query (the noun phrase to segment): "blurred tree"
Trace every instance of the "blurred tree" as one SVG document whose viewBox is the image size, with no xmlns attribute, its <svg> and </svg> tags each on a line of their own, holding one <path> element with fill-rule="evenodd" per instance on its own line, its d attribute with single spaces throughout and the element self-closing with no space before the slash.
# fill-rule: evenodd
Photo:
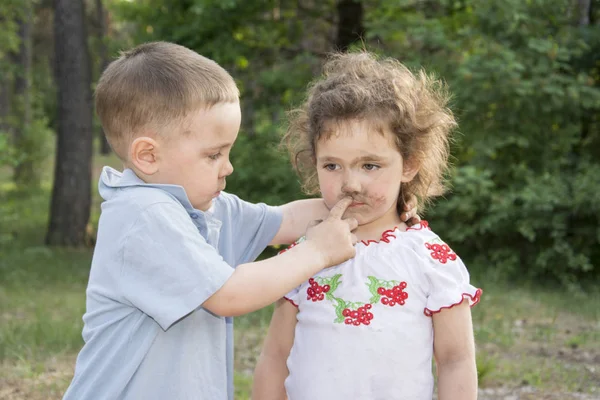
<svg viewBox="0 0 600 400">
<path fill-rule="evenodd" d="M 14 144 L 16 148 L 28 149 L 28 143 L 32 141 L 34 133 L 32 127 L 32 93 L 31 89 L 32 71 L 32 41 L 33 19 L 33 1 L 26 0 L 22 3 L 23 9 L 18 19 L 19 51 L 13 55 L 14 63 L 17 68 L 14 84 L 14 99 L 18 122 L 13 125 Z M 38 186 L 40 178 L 40 171 L 33 158 L 29 157 L 28 152 L 24 150 L 14 169 L 14 180 L 18 185 Z"/>
<path fill-rule="evenodd" d="M 12 130 L 13 122 L 12 107 L 14 76 L 14 59 L 13 54 L 19 50 L 19 28 L 17 21 L 20 15 L 20 2 L 17 0 L 7 0 L 0 4 L 0 144 L 0 151 L 3 155 L 1 165 L 7 164 L 14 165 L 14 157 L 7 157 L 6 154 L 11 153 L 12 155 L 14 149 L 12 137 Z"/>
<path fill-rule="evenodd" d="M 52 196 L 49 226 L 45 242 L 50 245 L 79 246 L 86 244 L 86 229 L 90 214 L 91 196 L 91 169 L 93 133 L 92 122 L 91 74 L 84 18 L 84 5 L 82 0 L 55 0 L 54 29 L 55 33 L 56 75 L 58 87 L 58 136 L 54 186 Z"/>
<path fill-rule="evenodd" d="M 339 0 L 336 5 L 338 17 L 337 28 L 337 36 L 335 44 L 335 48 L 340 51 L 347 51 L 352 44 L 362 39 L 365 34 L 365 29 L 363 23 L 363 14 L 364 14 L 362 1 L 356 0 Z"/>
<path fill-rule="evenodd" d="M 100 75 L 105 69 L 109 63 L 107 40 L 108 40 L 107 33 L 107 17 L 102 0 L 95 0 L 95 6 L 98 28 L 97 32 L 98 40 L 98 50 L 100 61 Z M 111 149 L 109 144 L 103 132 L 102 127 L 99 128 L 100 144 L 100 154 L 106 155 L 110 153 Z"/>
<path fill-rule="evenodd" d="M 47 119 L 42 112 L 43 100 L 47 92 L 39 83 L 39 63 L 36 59 L 34 48 L 37 14 L 42 7 L 39 0 L 6 0 L 0 6 L 0 70 L 2 74 L 0 82 L 0 132 L 5 135 L 3 152 L 11 153 L 10 164 L 13 169 L 13 178 L 19 189 L 28 189 L 39 185 L 44 162 L 50 153 L 47 148 L 51 134 L 47 127 Z"/>
</svg>

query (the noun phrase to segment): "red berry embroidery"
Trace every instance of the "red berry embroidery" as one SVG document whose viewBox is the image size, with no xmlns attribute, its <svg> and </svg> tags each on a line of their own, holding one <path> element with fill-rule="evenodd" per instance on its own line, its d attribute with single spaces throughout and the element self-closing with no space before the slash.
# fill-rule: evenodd
<svg viewBox="0 0 600 400">
<path fill-rule="evenodd" d="M 310 286 L 307 289 L 307 300 L 311 300 L 314 302 L 321 301 L 325 299 L 325 293 L 330 292 L 330 285 L 325 285 L 321 286 L 314 278 L 310 278 L 309 281 Z"/>
<path fill-rule="evenodd" d="M 324 300 L 326 297 L 330 298 L 334 289 L 340 284 L 339 279 L 342 274 L 338 274 L 330 278 L 325 278 L 317 277 L 316 279 L 311 277 L 308 281 L 309 285 L 306 291 L 307 295 L 307 299 L 315 302 Z"/>
<path fill-rule="evenodd" d="M 431 251 L 430 254 L 432 258 L 437 260 L 444 265 L 448 260 L 455 261 L 457 258 L 457 256 L 446 243 L 430 243 L 426 242 L 425 245 L 426 248 Z M 436 238 L 435 240 L 440 240 Z"/>
<path fill-rule="evenodd" d="M 405 289 L 407 285 L 406 282 L 401 282 L 394 286 L 393 286 L 391 290 L 385 290 L 384 295 L 380 300 L 382 304 L 392 307 L 396 305 L 404 305 L 405 301 L 408 297 L 408 293 L 404 292 L 403 289 Z M 379 288 L 378 291 L 379 294 Z"/>
<path fill-rule="evenodd" d="M 335 309 L 336 317 L 334 322 L 357 327 L 362 325 L 367 326 L 371 324 L 374 318 L 374 314 L 373 310 L 380 304 L 387 306 L 393 307 L 397 305 L 403 306 L 410 295 L 405 291 L 408 283 L 391 280 L 380 280 L 373 276 L 368 276 L 369 282 L 367 285 L 372 296 L 369 301 L 365 303 L 348 301 L 334 295 L 334 293 L 340 284 L 342 274 L 337 274 L 327 278 L 318 276 L 314 278 L 310 278 L 308 282 L 309 286 L 306 291 L 308 300 L 315 302 L 326 299 L 336 304 Z"/>
<path fill-rule="evenodd" d="M 343 308 L 342 314 L 345 318 L 344 323 L 348 325 L 360 326 L 361 324 L 365 325 L 369 325 L 374 316 L 373 313 L 368 311 L 368 310 L 372 308 L 372 304 L 367 304 L 360 306 L 354 310 L 347 308 Z"/>
<path fill-rule="evenodd" d="M 407 282 L 390 281 L 380 280 L 373 276 L 369 276 L 369 281 L 368 285 L 372 296 L 370 300 L 372 304 L 380 303 L 386 306 L 393 307 L 397 305 L 403 306 L 408 298 L 408 293 L 403 290 L 407 287 Z"/>
</svg>

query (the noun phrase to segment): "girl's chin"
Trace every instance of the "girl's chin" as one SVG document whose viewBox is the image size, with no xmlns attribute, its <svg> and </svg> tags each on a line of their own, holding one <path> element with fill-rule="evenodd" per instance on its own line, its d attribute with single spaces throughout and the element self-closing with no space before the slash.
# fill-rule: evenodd
<svg viewBox="0 0 600 400">
<path fill-rule="evenodd" d="M 346 212 L 345 217 L 351 217 L 356 219 L 358 223 L 358 226 L 362 226 L 367 225 L 375 221 L 376 219 L 363 215 L 359 213 Z"/>
<path fill-rule="evenodd" d="M 390 229 L 399 224 L 399 220 L 382 216 L 375 216 L 367 215 L 356 213 L 347 212 L 344 216 L 346 218 L 351 217 L 356 219 L 359 227 L 364 227 L 370 225 L 376 226 L 374 225 L 380 226 L 386 229 Z"/>
</svg>

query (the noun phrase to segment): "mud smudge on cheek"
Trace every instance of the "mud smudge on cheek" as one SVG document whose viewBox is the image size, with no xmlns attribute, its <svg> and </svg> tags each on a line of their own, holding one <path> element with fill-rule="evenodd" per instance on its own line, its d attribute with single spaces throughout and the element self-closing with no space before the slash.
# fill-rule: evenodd
<svg viewBox="0 0 600 400">
<path fill-rule="evenodd" d="M 383 195 L 368 195 L 369 202 L 372 208 L 376 209 L 377 208 L 383 205 L 386 201 L 386 197 Z"/>
</svg>

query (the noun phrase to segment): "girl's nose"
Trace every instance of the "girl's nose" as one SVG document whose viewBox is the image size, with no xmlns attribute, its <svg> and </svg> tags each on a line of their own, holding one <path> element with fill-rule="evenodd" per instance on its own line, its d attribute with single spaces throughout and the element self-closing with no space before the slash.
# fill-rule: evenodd
<svg viewBox="0 0 600 400">
<path fill-rule="evenodd" d="M 344 181 L 342 187 L 342 191 L 347 194 L 356 193 L 361 191 L 361 187 L 360 182 L 358 178 L 355 174 L 349 173 L 344 177 Z"/>
</svg>

